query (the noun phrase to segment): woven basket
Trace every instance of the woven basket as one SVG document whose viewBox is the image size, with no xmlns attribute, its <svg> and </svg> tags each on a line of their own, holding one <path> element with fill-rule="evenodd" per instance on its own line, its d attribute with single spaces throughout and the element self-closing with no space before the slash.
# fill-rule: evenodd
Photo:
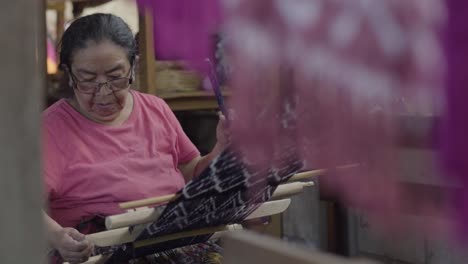
<svg viewBox="0 0 468 264">
<path fill-rule="evenodd" d="M 157 91 L 162 93 L 179 92 L 195 91 L 200 89 L 202 81 L 200 75 L 193 71 L 183 69 L 182 63 L 174 62 L 161 61 L 157 61 L 155 69 L 156 71 L 155 78 L 155 82 L 157 89 Z"/>
<path fill-rule="evenodd" d="M 201 83 L 199 75 L 194 72 L 190 71 L 178 70 L 166 70 L 162 71 L 156 72 L 155 81 L 158 92 L 169 92 L 194 91 L 199 90 Z"/>
</svg>

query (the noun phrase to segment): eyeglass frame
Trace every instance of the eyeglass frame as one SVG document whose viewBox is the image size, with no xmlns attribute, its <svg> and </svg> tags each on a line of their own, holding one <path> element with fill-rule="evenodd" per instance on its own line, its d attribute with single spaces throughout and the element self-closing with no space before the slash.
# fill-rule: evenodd
<svg viewBox="0 0 468 264">
<path fill-rule="evenodd" d="M 106 82 L 86 81 L 80 81 L 73 73 L 71 67 L 70 68 L 69 73 L 71 77 L 71 79 L 73 83 L 73 89 L 74 89 L 83 94 L 94 94 L 98 92 L 105 84 L 113 93 L 116 92 L 121 91 L 126 89 L 129 88 L 133 81 L 132 67 L 129 71 L 130 72 L 126 75 L 129 77 L 121 77 L 108 80 Z M 79 83 L 85 83 L 83 82 L 90 83 L 94 83 L 98 86 L 91 92 L 85 92 L 79 89 L 78 87 Z M 128 80 L 128 84 L 125 88 L 117 89 L 112 89 L 116 87 L 111 85 L 111 82 L 117 80 L 123 80 L 121 79 L 126 79 Z"/>
</svg>

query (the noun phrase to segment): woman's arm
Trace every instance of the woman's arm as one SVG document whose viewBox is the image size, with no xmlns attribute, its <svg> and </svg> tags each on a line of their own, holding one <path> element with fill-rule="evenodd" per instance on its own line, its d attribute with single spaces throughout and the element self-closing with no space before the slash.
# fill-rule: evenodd
<svg viewBox="0 0 468 264">
<path fill-rule="evenodd" d="M 181 172 L 184 177 L 186 182 L 190 181 L 194 177 L 200 174 L 210 163 L 210 162 L 224 150 L 226 143 L 226 137 L 225 133 L 226 121 L 225 117 L 220 113 L 220 119 L 217 126 L 216 132 L 217 138 L 217 142 L 215 146 L 210 153 L 204 156 L 198 156 L 188 162 L 183 164 L 179 164 L 178 168 Z"/>
<path fill-rule="evenodd" d="M 217 144 L 210 153 L 204 156 L 198 156 L 193 159 L 187 163 L 181 164 L 179 164 L 178 168 L 184 177 L 185 181 L 187 182 L 201 173 L 209 164 L 213 159 L 214 158 L 221 153 L 224 148 L 225 147 L 218 146 L 218 144 Z"/>
</svg>

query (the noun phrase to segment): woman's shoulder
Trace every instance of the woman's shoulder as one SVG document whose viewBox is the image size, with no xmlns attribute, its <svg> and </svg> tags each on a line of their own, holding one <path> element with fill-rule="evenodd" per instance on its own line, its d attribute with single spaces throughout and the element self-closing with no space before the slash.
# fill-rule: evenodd
<svg viewBox="0 0 468 264">
<path fill-rule="evenodd" d="M 144 93 L 134 90 L 132 92 L 135 98 L 141 105 L 143 107 L 147 108 L 147 107 L 151 108 L 155 108 L 161 111 L 165 111 L 168 107 L 165 101 L 162 99 L 154 95 L 150 94 Z"/>
<path fill-rule="evenodd" d="M 48 107 L 42 112 L 42 121 L 45 122 L 51 122 L 57 119 L 61 119 L 66 112 L 66 103 L 65 99 L 61 99 L 59 100 Z"/>
<path fill-rule="evenodd" d="M 65 99 L 60 99 L 60 100 L 51 105 L 46 109 L 42 112 L 41 121 L 41 130 L 44 142 L 45 145 L 43 147 L 49 150 L 59 145 L 63 147 L 67 141 L 66 137 L 69 135 L 69 131 L 67 122 L 71 119 L 67 115 L 67 103 Z M 48 142 L 52 142 L 56 142 L 56 144 L 45 144 Z"/>
<path fill-rule="evenodd" d="M 67 103 L 66 99 L 60 99 L 60 100 L 51 105 L 46 109 L 42 112 L 41 121 L 42 127 L 47 128 L 54 130 L 59 130 L 68 128 L 70 122 L 73 122 L 74 118 L 73 117 L 73 111 L 70 110 L 71 106 Z"/>
</svg>

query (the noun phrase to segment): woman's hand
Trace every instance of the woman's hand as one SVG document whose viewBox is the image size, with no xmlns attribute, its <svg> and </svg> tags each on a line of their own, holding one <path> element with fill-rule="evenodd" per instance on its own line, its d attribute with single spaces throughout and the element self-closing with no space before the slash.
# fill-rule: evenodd
<svg viewBox="0 0 468 264">
<path fill-rule="evenodd" d="M 89 242 L 83 234 L 79 233 L 76 229 L 70 228 L 62 228 L 52 233 L 50 237 L 51 243 L 54 248 L 58 251 L 63 259 L 71 264 L 78 263 L 86 262 L 92 253 L 94 247 L 91 242 Z"/>
<path fill-rule="evenodd" d="M 219 121 L 217 125 L 216 132 L 217 142 L 214 148 L 213 149 L 212 153 L 216 155 L 223 151 L 227 144 L 228 138 L 227 134 L 227 130 L 228 122 L 225 116 L 220 112 L 218 113 L 219 117 Z"/>
</svg>

